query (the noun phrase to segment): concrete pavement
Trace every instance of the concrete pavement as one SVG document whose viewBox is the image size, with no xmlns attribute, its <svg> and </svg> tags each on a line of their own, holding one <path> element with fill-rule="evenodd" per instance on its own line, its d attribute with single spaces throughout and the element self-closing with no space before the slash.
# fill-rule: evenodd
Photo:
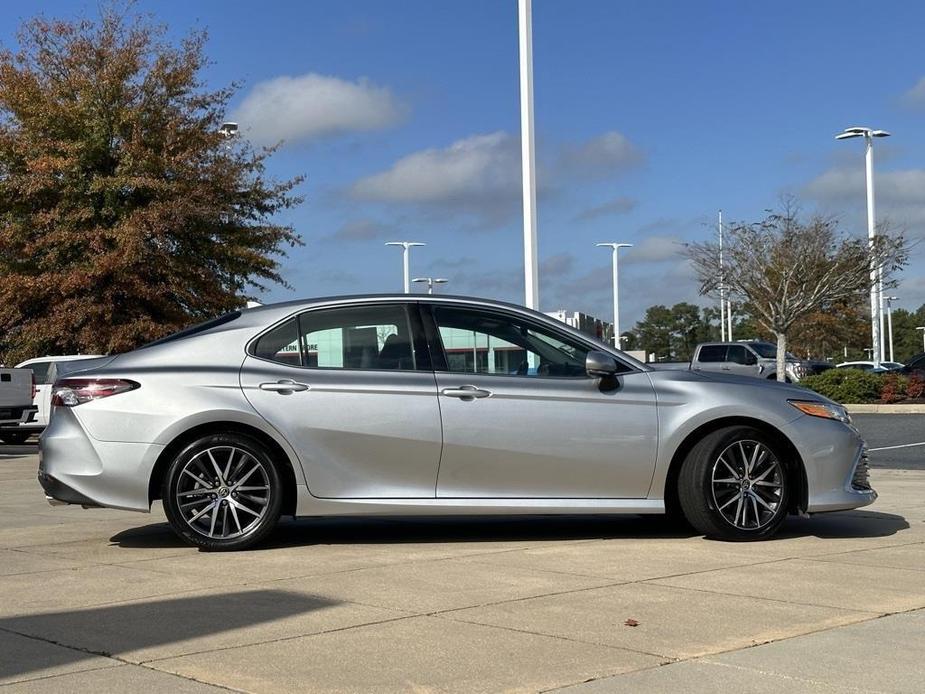
<svg viewBox="0 0 925 694">
<path fill-rule="evenodd" d="M 205 554 L 180 544 L 167 529 L 159 508 L 149 516 L 116 511 L 47 507 L 35 479 L 36 457 L 0 447 L 0 691 L 124 690 L 219 691 L 550 691 L 716 691 L 726 686 L 745 691 L 882 692 L 921 691 L 925 667 L 925 470 L 874 469 L 872 479 L 882 498 L 870 509 L 789 521 L 779 540 L 737 544 L 710 542 L 647 517 L 604 518 L 312 520 L 284 523 L 265 548 L 239 554 Z"/>
</svg>

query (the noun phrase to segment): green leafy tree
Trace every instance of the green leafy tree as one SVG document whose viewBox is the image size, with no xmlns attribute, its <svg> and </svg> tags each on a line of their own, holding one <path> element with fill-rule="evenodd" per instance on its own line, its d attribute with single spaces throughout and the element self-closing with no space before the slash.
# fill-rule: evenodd
<svg viewBox="0 0 925 694">
<path fill-rule="evenodd" d="M 129 17 L 109 7 L 98 21 L 33 19 L 21 27 L 17 50 L 0 50 L 0 353 L 9 361 L 46 353 L 119 352 L 237 306 L 267 283 L 283 283 L 277 261 L 287 248 L 302 242 L 291 227 L 273 223 L 273 215 L 302 201 L 291 193 L 301 179 L 278 182 L 266 177 L 264 167 L 271 150 L 255 151 L 244 142 L 225 138 L 219 131 L 234 87 L 210 90 L 201 82 L 205 35 L 198 32 L 171 46 L 164 28 L 144 18 Z"/>
</svg>

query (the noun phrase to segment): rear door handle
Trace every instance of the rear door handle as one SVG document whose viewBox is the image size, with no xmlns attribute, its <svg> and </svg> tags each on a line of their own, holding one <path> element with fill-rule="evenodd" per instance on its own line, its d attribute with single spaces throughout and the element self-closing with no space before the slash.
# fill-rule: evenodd
<svg viewBox="0 0 925 694">
<path fill-rule="evenodd" d="M 309 390 L 310 386 L 287 379 L 273 382 L 260 383 L 258 387 L 262 390 L 284 394 Z"/>
<path fill-rule="evenodd" d="M 472 385 L 465 385 L 457 388 L 446 388 L 441 390 L 441 394 L 448 397 L 454 397 L 466 400 L 470 400 L 480 398 L 486 398 L 491 396 L 492 392 L 488 390 L 482 389 Z"/>
</svg>

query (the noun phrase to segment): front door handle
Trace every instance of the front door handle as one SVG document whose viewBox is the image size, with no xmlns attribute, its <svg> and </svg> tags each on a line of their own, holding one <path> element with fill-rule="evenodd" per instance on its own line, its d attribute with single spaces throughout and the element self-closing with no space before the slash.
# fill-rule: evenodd
<svg viewBox="0 0 925 694">
<path fill-rule="evenodd" d="M 486 398 L 492 395 L 492 391 L 481 389 L 472 385 L 466 385 L 456 388 L 446 388 L 441 390 L 441 394 L 445 396 L 459 398 L 465 400 L 470 400 L 480 398 Z"/>
<path fill-rule="evenodd" d="M 258 387 L 262 390 L 284 394 L 309 390 L 310 386 L 306 384 L 296 382 L 292 380 L 287 379 L 274 382 L 260 383 Z"/>
</svg>

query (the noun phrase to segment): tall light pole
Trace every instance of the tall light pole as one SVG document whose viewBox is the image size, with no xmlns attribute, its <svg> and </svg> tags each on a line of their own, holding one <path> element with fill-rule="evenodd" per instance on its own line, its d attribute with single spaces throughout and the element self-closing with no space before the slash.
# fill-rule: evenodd
<svg viewBox="0 0 925 694">
<path fill-rule="evenodd" d="M 532 31 L 532 13 L 531 0 L 518 0 L 520 81 L 523 214 L 525 306 L 538 311 L 538 281 L 536 215 L 536 191 L 533 96 Z"/>
<path fill-rule="evenodd" d="M 621 346 L 620 341 L 619 318 L 619 295 L 618 272 L 618 249 L 632 247 L 632 244 L 608 242 L 604 242 L 595 244 L 599 247 L 608 247 L 612 249 L 612 269 L 613 291 L 613 320 L 614 346 L 619 350 Z"/>
<path fill-rule="evenodd" d="M 448 282 L 448 280 L 444 278 L 422 277 L 412 279 L 412 283 L 427 283 L 428 290 L 427 293 L 431 296 L 434 292 L 434 284 L 444 284 Z"/>
<path fill-rule="evenodd" d="M 403 265 L 403 287 L 406 294 L 410 293 L 410 248 L 416 246 L 423 246 L 427 244 L 421 242 L 403 241 L 396 241 L 394 242 L 387 242 L 385 246 L 398 246 L 402 247 Z"/>
<path fill-rule="evenodd" d="M 886 296 L 885 298 L 887 309 L 887 317 L 889 341 L 889 359 L 892 363 L 894 360 L 893 337 L 892 314 L 892 301 L 897 301 L 900 297 L 890 296 Z"/>
<path fill-rule="evenodd" d="M 876 236 L 875 215 L 875 204 L 873 174 L 873 138 L 888 137 L 890 133 L 883 130 L 875 130 L 865 127 L 849 127 L 835 137 L 839 140 L 864 137 L 866 145 L 865 163 L 866 167 L 867 213 L 869 246 L 873 248 Z M 871 288 L 870 295 L 872 343 L 873 353 L 873 360 L 877 366 L 882 359 L 883 343 L 882 281 L 882 265 L 871 264 L 870 275 Z"/>
<path fill-rule="evenodd" d="M 925 326 L 920 326 L 915 328 L 917 330 L 924 331 L 922 332 L 923 342 L 923 351 L 925 351 Z"/>
</svg>

